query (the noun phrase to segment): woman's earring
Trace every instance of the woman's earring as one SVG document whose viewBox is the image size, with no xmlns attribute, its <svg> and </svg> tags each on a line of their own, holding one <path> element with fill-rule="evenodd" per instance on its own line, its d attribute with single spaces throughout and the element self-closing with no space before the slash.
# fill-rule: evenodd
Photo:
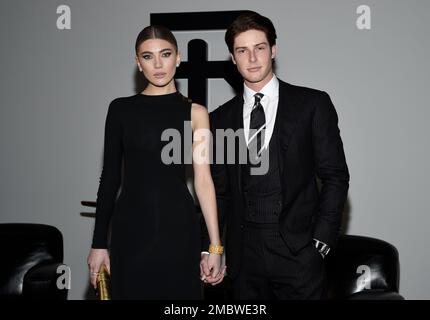
<svg viewBox="0 0 430 320">
<path fill-rule="evenodd" d="M 179 63 L 175 66 L 178 67 L 179 67 L 180 64 Z"/>
</svg>

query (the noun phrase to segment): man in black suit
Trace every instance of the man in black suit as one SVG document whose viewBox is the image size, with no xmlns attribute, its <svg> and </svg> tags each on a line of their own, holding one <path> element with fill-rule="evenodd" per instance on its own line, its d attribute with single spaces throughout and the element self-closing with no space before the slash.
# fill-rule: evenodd
<svg viewBox="0 0 430 320">
<path fill-rule="evenodd" d="M 341 224 L 342 213 L 349 185 L 349 175 L 338 125 L 338 117 L 328 94 L 322 91 L 292 85 L 278 79 L 273 73 L 272 66 L 276 53 L 276 32 L 271 20 L 254 12 L 247 12 L 237 18 L 227 30 L 225 38 L 233 62 L 244 79 L 244 90 L 210 114 L 212 131 L 214 136 L 215 153 L 223 153 L 227 159 L 228 146 L 216 135 L 216 129 L 232 129 L 242 134 L 249 153 L 245 164 L 238 163 L 239 159 L 235 158 L 235 163 L 214 163 L 211 168 L 216 191 L 219 220 L 221 231 L 226 223 L 226 261 L 228 274 L 233 281 L 234 295 L 236 299 L 325 299 L 325 280 L 324 257 L 335 247 Z M 203 281 L 216 284 L 222 281 L 223 273 L 215 278 L 210 276 L 207 267 L 207 255 L 202 253 L 201 268 Z M 253 174 L 253 169 L 267 160 L 269 169 L 260 174 Z M 317 176 L 321 181 L 321 190 L 317 185 Z M 236 153 L 241 148 L 236 145 Z M 206 238 L 204 248 L 209 243 Z"/>
</svg>

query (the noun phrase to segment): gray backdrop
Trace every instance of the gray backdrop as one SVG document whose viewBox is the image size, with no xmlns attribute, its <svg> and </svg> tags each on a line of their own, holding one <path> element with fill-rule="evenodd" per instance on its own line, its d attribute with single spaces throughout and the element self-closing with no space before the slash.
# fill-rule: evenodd
<svg viewBox="0 0 430 320">
<path fill-rule="evenodd" d="M 252 9 L 270 17 L 278 30 L 277 76 L 289 82 L 322 89 L 330 94 L 339 114 L 340 126 L 351 176 L 345 227 L 347 233 L 377 237 L 395 245 L 400 252 L 401 270 L 400 292 L 408 299 L 430 299 L 430 257 L 427 238 L 430 221 L 428 193 L 430 177 L 427 165 L 430 161 L 428 118 L 430 114 L 428 103 L 429 68 L 428 17 L 430 1 L 373 1 L 337 0 L 325 1 L 259 1 L 255 0 L 181 1 L 46 0 L 42 1 L 7 0 L 0 2 L 1 65 L 0 126 L 1 161 L 0 166 L 0 206 L 1 222 L 37 222 L 56 225 L 64 234 L 65 262 L 71 267 L 72 283 L 69 299 L 86 298 L 88 275 L 86 260 L 90 245 L 94 220 L 80 214 L 85 208 L 80 205 L 80 200 L 95 200 L 102 163 L 104 123 L 108 104 L 114 97 L 135 94 L 134 42 L 138 32 L 149 23 L 149 13 Z M 228 58 L 222 31 L 207 32 L 177 32 L 181 50 L 186 61 L 186 40 L 201 37 L 208 41 L 211 61 Z M 222 80 L 211 80 L 209 87 L 209 111 L 232 96 L 232 92 Z M 371 10 L 371 30 L 359 30 L 356 25 L 358 5 L 367 4 Z M 67 4 L 71 10 L 71 30 L 57 30 L 57 6 Z M 182 92 L 187 93 L 186 81 L 179 81 Z"/>
</svg>

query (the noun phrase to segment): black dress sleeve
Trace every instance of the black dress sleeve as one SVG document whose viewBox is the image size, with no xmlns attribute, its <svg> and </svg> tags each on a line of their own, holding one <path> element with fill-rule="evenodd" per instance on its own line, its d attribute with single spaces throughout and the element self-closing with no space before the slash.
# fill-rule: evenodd
<svg viewBox="0 0 430 320">
<path fill-rule="evenodd" d="M 121 181 L 121 170 L 123 150 L 122 143 L 122 129 L 119 110 L 122 107 L 117 98 L 111 102 L 109 106 L 105 124 L 104 148 L 103 167 L 99 183 L 99 188 L 97 194 L 96 216 L 95 225 L 93 236 L 92 248 L 107 248 L 107 242 L 108 228 L 114 207 L 118 191 Z"/>
</svg>

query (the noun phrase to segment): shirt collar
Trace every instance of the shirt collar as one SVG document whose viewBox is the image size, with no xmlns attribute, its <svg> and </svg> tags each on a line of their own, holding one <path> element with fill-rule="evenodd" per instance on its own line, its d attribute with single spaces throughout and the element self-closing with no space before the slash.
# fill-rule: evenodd
<svg viewBox="0 0 430 320">
<path fill-rule="evenodd" d="M 267 97 L 271 99 L 275 98 L 279 96 L 279 82 L 276 76 L 273 73 L 273 76 L 271 80 L 259 91 L 260 93 L 264 94 L 263 100 Z M 254 96 L 257 92 L 251 89 L 244 83 L 244 89 L 243 94 L 244 104 L 252 106 L 253 105 L 255 100 Z"/>
</svg>

